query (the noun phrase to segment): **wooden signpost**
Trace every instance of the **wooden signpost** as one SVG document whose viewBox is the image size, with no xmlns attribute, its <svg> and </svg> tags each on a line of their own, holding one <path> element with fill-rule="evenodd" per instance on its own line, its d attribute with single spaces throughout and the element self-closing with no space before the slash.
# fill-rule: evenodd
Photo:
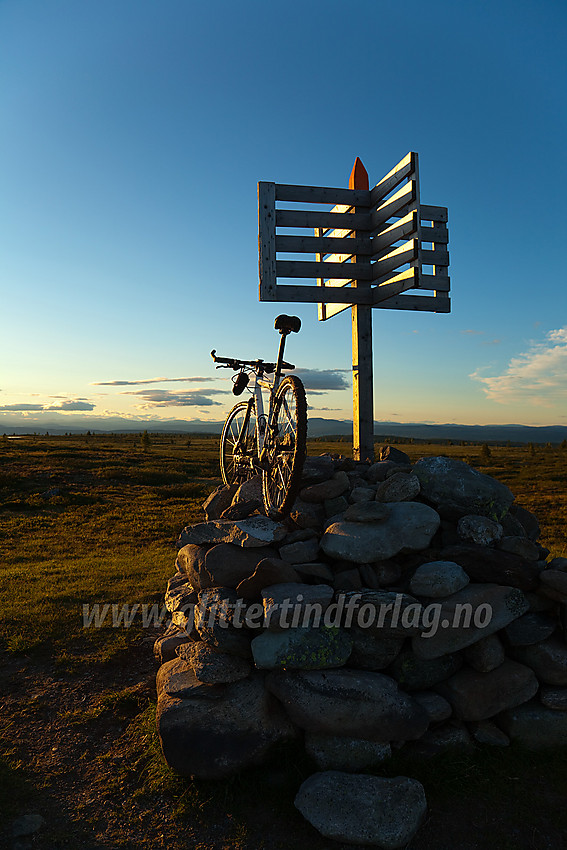
<svg viewBox="0 0 567 850">
<path fill-rule="evenodd" d="M 450 313 L 447 208 L 421 205 L 419 191 L 418 154 L 411 152 L 371 189 L 365 167 L 357 156 L 350 176 L 349 189 L 291 185 L 260 182 L 258 188 L 260 301 L 317 302 L 319 319 L 324 321 L 350 307 L 352 317 L 353 415 L 353 455 L 356 460 L 374 459 L 373 430 L 372 308 Z M 286 279 L 315 279 L 316 285 L 278 282 Z M 332 209 L 305 209 L 306 204 Z M 429 265 L 432 273 L 424 273 L 423 268 Z"/>
</svg>

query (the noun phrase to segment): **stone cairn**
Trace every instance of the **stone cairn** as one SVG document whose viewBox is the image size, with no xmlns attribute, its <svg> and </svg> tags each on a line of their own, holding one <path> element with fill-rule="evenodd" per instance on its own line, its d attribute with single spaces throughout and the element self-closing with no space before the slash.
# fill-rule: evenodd
<svg viewBox="0 0 567 850">
<path fill-rule="evenodd" d="M 175 570 L 164 597 L 172 622 L 156 642 L 158 706 L 157 725 L 164 756 L 170 767 L 182 775 L 206 779 L 225 778 L 248 766 L 261 763 L 274 743 L 300 737 L 318 770 L 302 784 L 294 803 L 305 818 L 328 839 L 391 848 L 406 846 L 427 812 L 423 785 L 409 777 L 383 778 L 362 771 L 376 768 L 398 748 L 419 758 L 453 747 L 506 746 L 513 740 L 533 749 L 567 744 L 567 558 L 554 558 L 538 543 L 539 529 L 536 517 L 516 504 L 508 487 L 460 461 L 442 457 L 423 458 L 412 466 L 407 454 L 386 446 L 372 465 L 326 455 L 306 459 L 301 491 L 289 518 L 277 524 L 262 514 L 260 480 L 215 490 L 204 503 L 205 521 L 182 530 Z"/>
</svg>

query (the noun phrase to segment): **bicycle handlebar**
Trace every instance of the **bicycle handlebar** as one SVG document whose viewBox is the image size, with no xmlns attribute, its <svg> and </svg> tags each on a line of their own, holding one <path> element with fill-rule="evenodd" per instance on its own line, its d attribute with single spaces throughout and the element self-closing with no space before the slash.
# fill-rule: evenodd
<svg viewBox="0 0 567 850">
<path fill-rule="evenodd" d="M 256 370 L 260 370 L 269 374 L 274 372 L 277 364 L 264 362 L 261 358 L 255 361 L 248 361 L 238 360 L 234 358 L 225 358 L 216 355 L 216 350 L 211 350 L 211 356 L 214 362 L 221 364 L 215 368 L 231 368 L 235 370 L 241 369 L 247 366 Z M 282 369 L 294 370 L 295 366 L 286 362 L 282 362 Z"/>
</svg>

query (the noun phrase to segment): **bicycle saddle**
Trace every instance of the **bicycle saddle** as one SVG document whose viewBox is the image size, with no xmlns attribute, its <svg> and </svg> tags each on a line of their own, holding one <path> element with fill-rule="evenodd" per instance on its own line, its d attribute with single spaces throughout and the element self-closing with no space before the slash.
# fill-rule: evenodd
<svg viewBox="0 0 567 850">
<path fill-rule="evenodd" d="M 282 333 L 299 332 L 301 325 L 301 321 L 299 317 L 282 314 L 275 318 L 274 328 Z"/>
</svg>

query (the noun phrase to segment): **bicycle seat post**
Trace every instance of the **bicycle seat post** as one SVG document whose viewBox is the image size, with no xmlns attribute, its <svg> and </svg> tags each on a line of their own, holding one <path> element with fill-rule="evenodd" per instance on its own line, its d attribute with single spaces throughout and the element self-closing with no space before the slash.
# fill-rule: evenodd
<svg viewBox="0 0 567 850">
<path fill-rule="evenodd" d="M 301 322 L 299 318 L 294 316 L 289 316 L 282 314 L 275 319 L 274 328 L 279 331 L 281 338 L 279 348 L 274 380 L 274 388 L 277 389 L 282 373 L 282 367 L 285 344 L 285 339 L 290 332 L 298 333 L 301 327 Z"/>
<path fill-rule="evenodd" d="M 286 338 L 290 331 L 288 330 L 280 330 L 281 337 L 279 347 L 274 380 L 274 388 L 277 388 L 282 375 L 282 367 L 283 359 L 284 355 L 285 343 Z"/>
</svg>

